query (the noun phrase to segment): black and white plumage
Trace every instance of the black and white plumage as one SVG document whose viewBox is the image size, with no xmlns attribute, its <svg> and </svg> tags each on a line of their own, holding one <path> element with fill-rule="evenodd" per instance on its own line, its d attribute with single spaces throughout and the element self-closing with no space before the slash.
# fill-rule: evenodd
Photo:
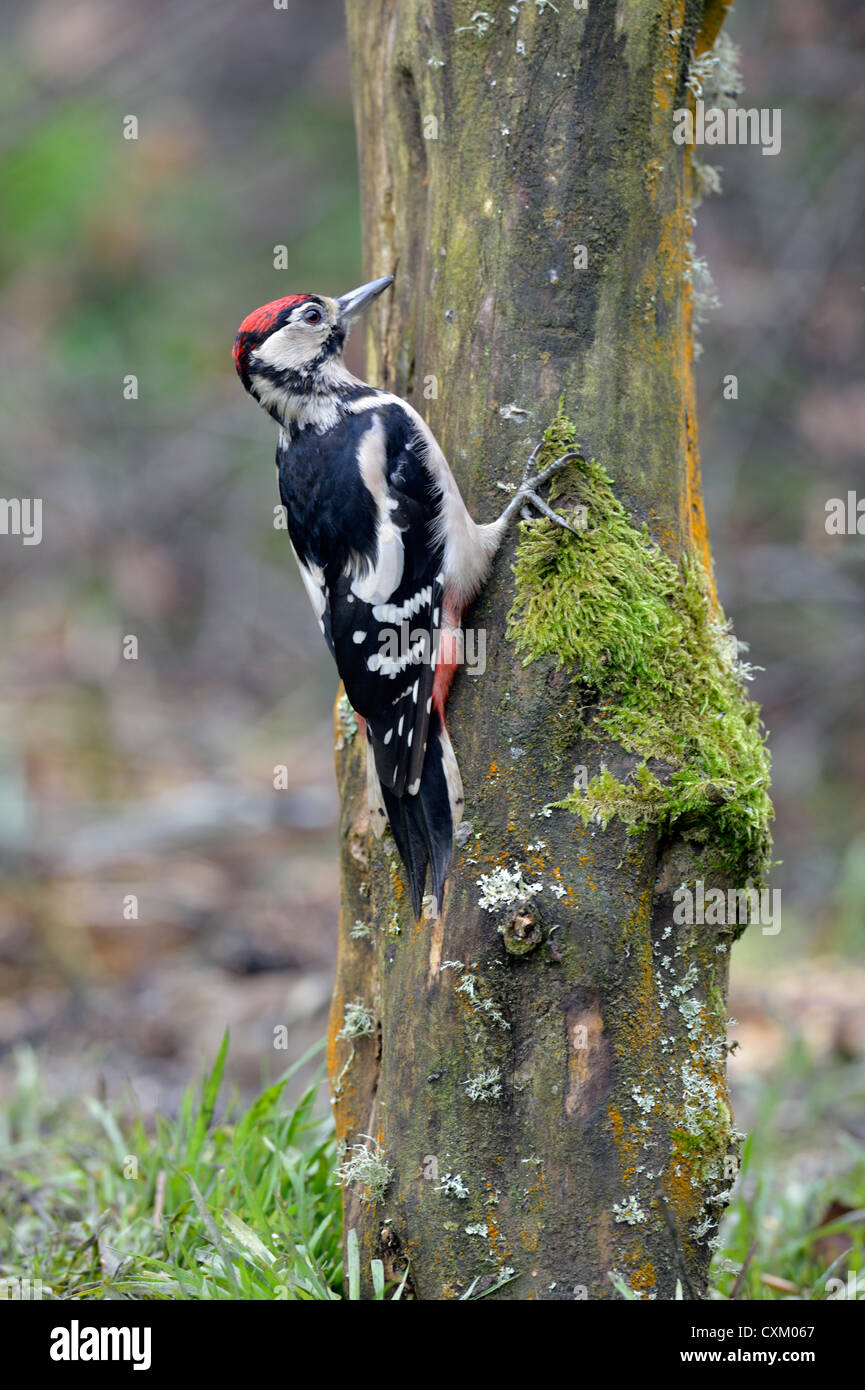
<svg viewBox="0 0 865 1390">
<path fill-rule="evenodd" d="M 430 525 L 437 503 L 436 489 L 415 447 L 416 426 L 399 403 L 385 402 L 350 412 L 322 436 L 309 429 L 281 436 L 277 452 L 280 494 L 304 583 L 343 681 L 348 701 L 365 720 L 370 757 L 368 772 L 370 818 L 374 832 L 380 835 L 387 819 L 409 874 L 414 910 L 419 913 L 427 860 L 432 864 L 433 892 L 440 903 L 455 825 L 461 816 L 463 799 L 457 766 L 440 715 L 433 707 L 435 633 L 442 620 L 444 545 L 431 540 Z"/>
<path fill-rule="evenodd" d="M 480 587 L 508 522 L 529 499 L 550 514 L 533 490 L 554 468 L 537 478 L 526 477 L 497 521 L 479 526 L 470 518 L 443 454 L 424 420 L 406 401 L 360 382 L 344 366 L 342 355 L 349 323 L 393 278 L 387 276 L 338 299 L 296 294 L 264 306 L 244 319 L 235 342 L 235 363 L 244 386 L 280 424 L 277 457 L 279 491 L 300 573 L 352 706 L 365 722 L 370 822 L 379 837 L 388 821 L 407 872 L 414 914 L 419 917 L 429 865 L 436 906 L 440 911 L 455 829 L 463 812 L 463 788 L 444 720 L 445 702 L 456 667 L 461 613 Z"/>
</svg>

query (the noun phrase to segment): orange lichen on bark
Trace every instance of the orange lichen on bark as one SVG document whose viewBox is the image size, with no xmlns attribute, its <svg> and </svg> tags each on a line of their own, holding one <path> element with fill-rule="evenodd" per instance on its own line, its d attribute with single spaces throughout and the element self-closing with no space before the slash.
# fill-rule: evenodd
<svg viewBox="0 0 865 1390">
<path fill-rule="evenodd" d="M 681 508 L 681 522 L 684 535 L 689 546 L 698 553 L 703 563 L 712 599 L 717 602 L 707 522 L 701 484 L 701 467 L 697 426 L 696 393 L 692 360 L 693 356 L 693 288 L 689 282 L 684 285 L 683 314 L 683 335 L 687 350 L 686 370 L 681 384 L 683 392 L 686 472 Z M 690 205 L 690 181 L 691 177 L 690 152 L 686 150 L 685 163 L 686 203 Z"/>
<path fill-rule="evenodd" d="M 547 1191 L 545 1175 L 542 1171 L 538 1176 L 538 1181 L 534 1186 L 526 1188 L 526 1195 L 537 1194 L 538 1201 L 537 1206 L 538 1211 L 543 1210 L 544 1204 L 544 1199 Z"/>
<path fill-rule="evenodd" d="M 642 1138 L 633 1125 L 629 1127 L 628 1136 L 626 1136 L 624 1120 L 617 1105 L 611 1101 L 606 1112 L 612 1129 L 613 1142 L 620 1157 L 622 1177 L 628 1182 L 635 1176 L 636 1164 L 642 1148 Z"/>
<path fill-rule="evenodd" d="M 626 1255 L 630 1287 L 635 1292 L 643 1292 L 647 1293 L 657 1284 L 657 1273 L 650 1260 L 646 1257 L 644 1248 L 639 1239 L 635 1239 Z"/>
<path fill-rule="evenodd" d="M 398 868 L 396 860 L 392 859 L 390 863 L 389 870 L 392 888 L 397 902 L 401 901 L 403 894 L 402 878 Z"/>
<path fill-rule="evenodd" d="M 635 945 L 637 957 L 638 977 L 632 980 L 632 1006 L 619 1024 L 619 1049 L 645 1076 L 658 1065 L 659 1055 L 658 1041 L 661 1023 L 653 973 L 650 936 L 646 933 Z"/>
<path fill-rule="evenodd" d="M 653 112 L 656 122 L 663 121 L 672 113 L 674 96 L 676 87 L 676 73 L 675 66 L 667 50 L 666 45 L 661 45 L 657 51 L 659 56 L 656 62 L 652 77 Z M 685 0 L 668 0 L 666 10 L 657 21 L 668 34 L 672 30 L 681 31 L 685 13 Z"/>
<path fill-rule="evenodd" d="M 685 247 L 688 235 L 686 214 L 691 206 L 690 149 L 684 151 L 684 178 L 681 192 L 677 191 L 673 210 L 662 218 L 657 253 L 645 276 L 645 283 L 652 302 L 661 294 L 682 285 L 681 328 L 674 341 L 671 364 L 679 407 L 679 432 L 685 467 L 684 486 L 680 489 L 679 536 L 672 535 L 667 525 L 656 530 L 660 545 L 675 551 L 683 544 L 699 552 L 714 592 L 710 548 L 701 485 L 693 362 L 693 290 L 684 275 Z M 665 125 L 671 120 L 677 77 L 674 59 L 662 51 L 653 73 L 653 120 Z M 729 5 L 723 0 L 710 0 L 696 48 L 698 54 L 713 46 Z M 662 21 L 668 32 L 680 32 L 684 21 L 685 0 L 672 0 Z M 656 160 L 647 166 L 646 188 L 652 205 L 657 205 L 662 183 Z M 670 358 L 670 337 L 653 334 L 650 351 Z M 696 99 L 692 92 L 686 92 L 686 100 L 692 108 Z"/>
<path fill-rule="evenodd" d="M 342 1027 L 345 1001 L 344 995 L 337 984 L 334 992 L 329 1017 L 326 1041 L 326 1057 L 328 1072 L 331 1078 L 336 1074 L 337 1064 L 337 1036 Z"/>
<path fill-rule="evenodd" d="M 663 1192 L 676 1219 L 677 1228 L 681 1231 L 686 1231 L 688 1221 L 696 1217 L 702 1207 L 703 1195 L 701 1185 L 694 1186 L 694 1157 L 687 1153 L 679 1139 L 673 1136 L 671 1143 L 671 1154 L 670 1161 L 662 1182 Z"/>
<path fill-rule="evenodd" d="M 706 0 L 701 27 L 694 44 L 694 53 L 698 57 L 713 47 L 716 41 L 734 0 Z"/>
<path fill-rule="evenodd" d="M 499 1260 L 503 1262 L 510 1256 L 511 1252 L 510 1246 L 501 1244 L 501 1235 L 495 1220 L 494 1210 L 491 1206 L 487 1218 L 487 1233 L 491 1248 Z M 487 1183 L 491 1196 L 495 1196 L 495 1191 L 490 1183 Z"/>
</svg>

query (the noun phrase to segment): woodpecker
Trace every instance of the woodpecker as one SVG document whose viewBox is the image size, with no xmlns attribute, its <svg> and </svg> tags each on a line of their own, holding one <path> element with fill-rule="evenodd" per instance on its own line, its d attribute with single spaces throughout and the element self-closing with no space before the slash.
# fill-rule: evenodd
<svg viewBox="0 0 865 1390">
<path fill-rule="evenodd" d="M 470 517 L 441 448 L 419 413 L 403 399 L 360 381 L 345 366 L 343 356 L 350 323 L 394 281 L 388 274 L 337 298 L 307 293 L 290 295 L 261 306 L 243 320 L 234 343 L 234 361 L 243 386 L 280 426 L 276 457 L 279 492 L 300 574 L 350 702 L 365 728 L 368 802 L 372 832 L 380 838 L 388 822 L 406 871 L 415 918 L 420 917 L 429 865 L 433 895 L 440 913 L 455 831 L 463 812 L 463 786 L 445 722 L 445 704 L 459 661 L 462 613 L 479 591 L 509 522 L 529 505 L 572 530 L 537 494 L 537 488 L 577 453 L 569 453 L 533 477 L 537 446 L 506 508 L 495 521 L 479 525 Z"/>
</svg>

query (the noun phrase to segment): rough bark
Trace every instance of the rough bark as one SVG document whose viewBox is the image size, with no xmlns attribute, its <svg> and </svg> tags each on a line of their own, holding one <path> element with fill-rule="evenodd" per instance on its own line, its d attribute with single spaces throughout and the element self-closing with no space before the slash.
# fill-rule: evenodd
<svg viewBox="0 0 865 1390">
<path fill-rule="evenodd" d="M 710 931 L 672 926 L 672 889 L 698 869 L 699 851 L 687 838 L 583 826 L 567 812 L 539 818 L 538 810 L 571 791 L 575 763 L 597 767 L 598 753 L 563 716 L 573 703 L 570 674 L 545 661 L 522 668 L 504 632 L 513 593 L 513 536 L 466 623 L 487 633 L 487 672 L 457 677 L 448 721 L 466 786 L 471 838 L 457 851 L 442 917 L 414 924 L 393 846 L 369 841 L 364 800 L 362 739 L 338 739 L 337 771 L 342 797 L 342 912 L 329 1056 L 338 1136 L 349 1146 L 376 1139 L 392 1173 L 383 1199 L 366 1203 L 361 1182 L 345 1187 L 346 1226 L 358 1229 L 365 1280 L 370 1258 L 383 1258 L 391 1276 L 410 1264 L 409 1288 L 418 1299 L 447 1299 L 484 1291 L 514 1270 L 492 1297 L 518 1299 L 616 1298 L 625 1284 L 639 1297 L 703 1296 L 720 1192 L 735 1166 L 722 1064 L 709 1078 L 694 1051 L 692 1002 L 723 1051 L 728 956 Z M 563 399 L 587 456 L 602 461 L 631 514 L 674 556 L 690 547 L 708 557 L 697 453 L 685 247 L 689 233 L 686 158 L 672 140 L 672 111 L 685 103 L 689 52 L 715 37 L 725 6 L 693 0 L 589 0 L 588 9 L 524 2 L 514 23 L 508 4 L 490 4 L 488 28 L 469 3 L 437 0 L 347 0 L 362 179 L 366 269 L 371 277 L 396 270 L 395 290 L 371 317 L 367 379 L 415 402 L 442 443 L 474 516 L 488 520 L 502 508 L 496 480 L 514 480 Z M 517 861 L 564 885 L 564 897 L 539 896 L 516 925 L 479 907 L 479 874 Z M 680 1121 L 695 1074 L 703 1075 L 704 1137 L 689 1143 Z M 374 1032 L 351 1041 L 342 1036 L 346 1005 L 357 998 L 373 1012 Z M 637 760 L 607 748 L 606 763 L 620 774 Z M 660 950 L 671 958 L 662 981 L 656 964 Z M 587 268 L 573 266 L 579 245 L 587 247 Z"/>
</svg>

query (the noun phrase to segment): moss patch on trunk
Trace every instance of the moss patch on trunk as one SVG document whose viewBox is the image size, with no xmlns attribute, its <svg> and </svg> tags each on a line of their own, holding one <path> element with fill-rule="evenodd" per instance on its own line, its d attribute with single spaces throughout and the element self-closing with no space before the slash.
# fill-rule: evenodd
<svg viewBox="0 0 865 1390">
<path fill-rule="evenodd" d="M 768 870 L 770 846 L 769 756 L 757 706 L 746 694 L 747 667 L 739 661 L 739 647 L 722 612 L 713 601 L 703 562 L 691 552 L 677 562 L 654 543 L 646 527 L 637 527 L 617 497 L 605 468 L 595 461 L 577 460 L 554 480 L 553 496 L 585 507 L 585 529 L 576 536 L 546 520 L 522 524 L 515 566 L 516 596 L 508 619 L 508 633 L 525 665 L 544 658 L 575 669 L 575 681 L 584 688 L 583 712 L 574 733 L 620 746 L 642 759 L 631 778 L 621 782 L 603 765 L 586 789 L 577 788 L 558 805 L 603 826 L 614 816 L 636 829 L 652 823 L 667 831 L 677 824 L 692 838 L 706 843 L 712 866 L 738 885 L 762 883 Z M 575 428 L 561 413 L 547 431 L 538 461 L 540 468 L 573 447 Z"/>
</svg>

